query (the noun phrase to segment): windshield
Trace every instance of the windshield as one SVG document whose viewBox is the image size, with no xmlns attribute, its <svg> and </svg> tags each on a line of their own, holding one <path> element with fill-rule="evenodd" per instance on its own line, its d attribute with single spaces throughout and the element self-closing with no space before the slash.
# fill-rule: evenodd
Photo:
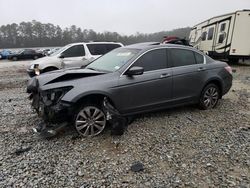
<svg viewBox="0 0 250 188">
<path fill-rule="evenodd" d="M 72 45 L 67 45 L 65 46 L 60 48 L 48 56 L 55 56 L 59 54 L 65 50 Z"/>
<path fill-rule="evenodd" d="M 24 52 L 24 50 L 21 50 L 17 51 L 17 54 L 20 54 Z"/>
<path fill-rule="evenodd" d="M 124 65 L 138 53 L 140 51 L 137 49 L 132 49 L 118 48 L 102 56 L 94 61 L 89 65 L 85 68 L 90 69 L 91 69 L 109 72 L 113 72 L 119 69 Z"/>
</svg>

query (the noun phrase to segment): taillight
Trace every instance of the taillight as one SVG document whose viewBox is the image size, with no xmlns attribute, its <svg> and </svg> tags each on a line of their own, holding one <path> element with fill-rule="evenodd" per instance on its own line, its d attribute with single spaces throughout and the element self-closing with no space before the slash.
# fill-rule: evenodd
<svg viewBox="0 0 250 188">
<path fill-rule="evenodd" d="M 229 66 L 225 66 L 227 67 L 223 67 L 231 74 L 232 74 L 232 68 Z"/>
</svg>

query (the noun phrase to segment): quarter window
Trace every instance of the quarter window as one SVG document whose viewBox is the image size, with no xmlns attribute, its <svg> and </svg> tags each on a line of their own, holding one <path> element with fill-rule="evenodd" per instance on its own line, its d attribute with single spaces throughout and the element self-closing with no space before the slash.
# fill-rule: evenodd
<svg viewBox="0 0 250 188">
<path fill-rule="evenodd" d="M 206 40 L 212 40 L 213 39 L 214 27 L 213 27 L 209 29 L 208 34 L 208 39 Z"/>
<path fill-rule="evenodd" d="M 62 53 L 64 56 L 65 57 L 76 57 L 83 56 L 85 55 L 84 46 L 82 45 L 76 45 L 74 46 L 73 46 L 66 50 Z"/>
<path fill-rule="evenodd" d="M 173 67 L 176 67 L 189 65 L 196 64 L 195 56 L 194 55 L 193 51 L 181 49 L 171 49 L 171 55 L 172 63 Z"/>
<path fill-rule="evenodd" d="M 167 67 L 167 53 L 166 49 L 160 49 L 156 50 L 150 51 L 145 54 L 136 61 L 133 65 L 134 66 L 139 66 L 144 68 L 144 71 L 150 71 L 154 70 L 163 69 Z"/>
</svg>

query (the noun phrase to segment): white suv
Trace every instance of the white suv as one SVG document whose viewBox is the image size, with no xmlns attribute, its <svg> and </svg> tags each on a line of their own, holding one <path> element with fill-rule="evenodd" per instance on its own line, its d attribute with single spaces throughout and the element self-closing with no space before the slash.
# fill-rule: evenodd
<svg viewBox="0 0 250 188">
<path fill-rule="evenodd" d="M 49 56 L 38 59 L 34 61 L 30 64 L 30 66 L 27 71 L 31 78 L 32 76 L 38 75 L 42 73 L 60 69 L 65 68 L 72 68 L 70 67 L 78 68 L 82 66 L 86 66 L 87 65 L 95 59 L 108 52 L 116 48 L 118 48 L 124 46 L 120 43 L 110 42 L 91 42 L 85 43 L 81 42 L 83 43 L 75 43 L 69 44 L 61 48 L 53 53 Z"/>
</svg>

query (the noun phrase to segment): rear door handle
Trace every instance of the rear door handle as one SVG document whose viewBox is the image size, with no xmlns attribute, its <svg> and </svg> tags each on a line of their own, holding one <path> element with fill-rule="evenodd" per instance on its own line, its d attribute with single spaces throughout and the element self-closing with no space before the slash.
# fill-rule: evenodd
<svg viewBox="0 0 250 188">
<path fill-rule="evenodd" d="M 166 78 L 171 76 L 171 74 L 169 73 L 164 73 L 162 74 L 161 74 L 160 78 Z"/>
<path fill-rule="evenodd" d="M 201 71 L 205 71 L 207 69 L 204 67 L 200 67 L 196 70 Z"/>
</svg>

